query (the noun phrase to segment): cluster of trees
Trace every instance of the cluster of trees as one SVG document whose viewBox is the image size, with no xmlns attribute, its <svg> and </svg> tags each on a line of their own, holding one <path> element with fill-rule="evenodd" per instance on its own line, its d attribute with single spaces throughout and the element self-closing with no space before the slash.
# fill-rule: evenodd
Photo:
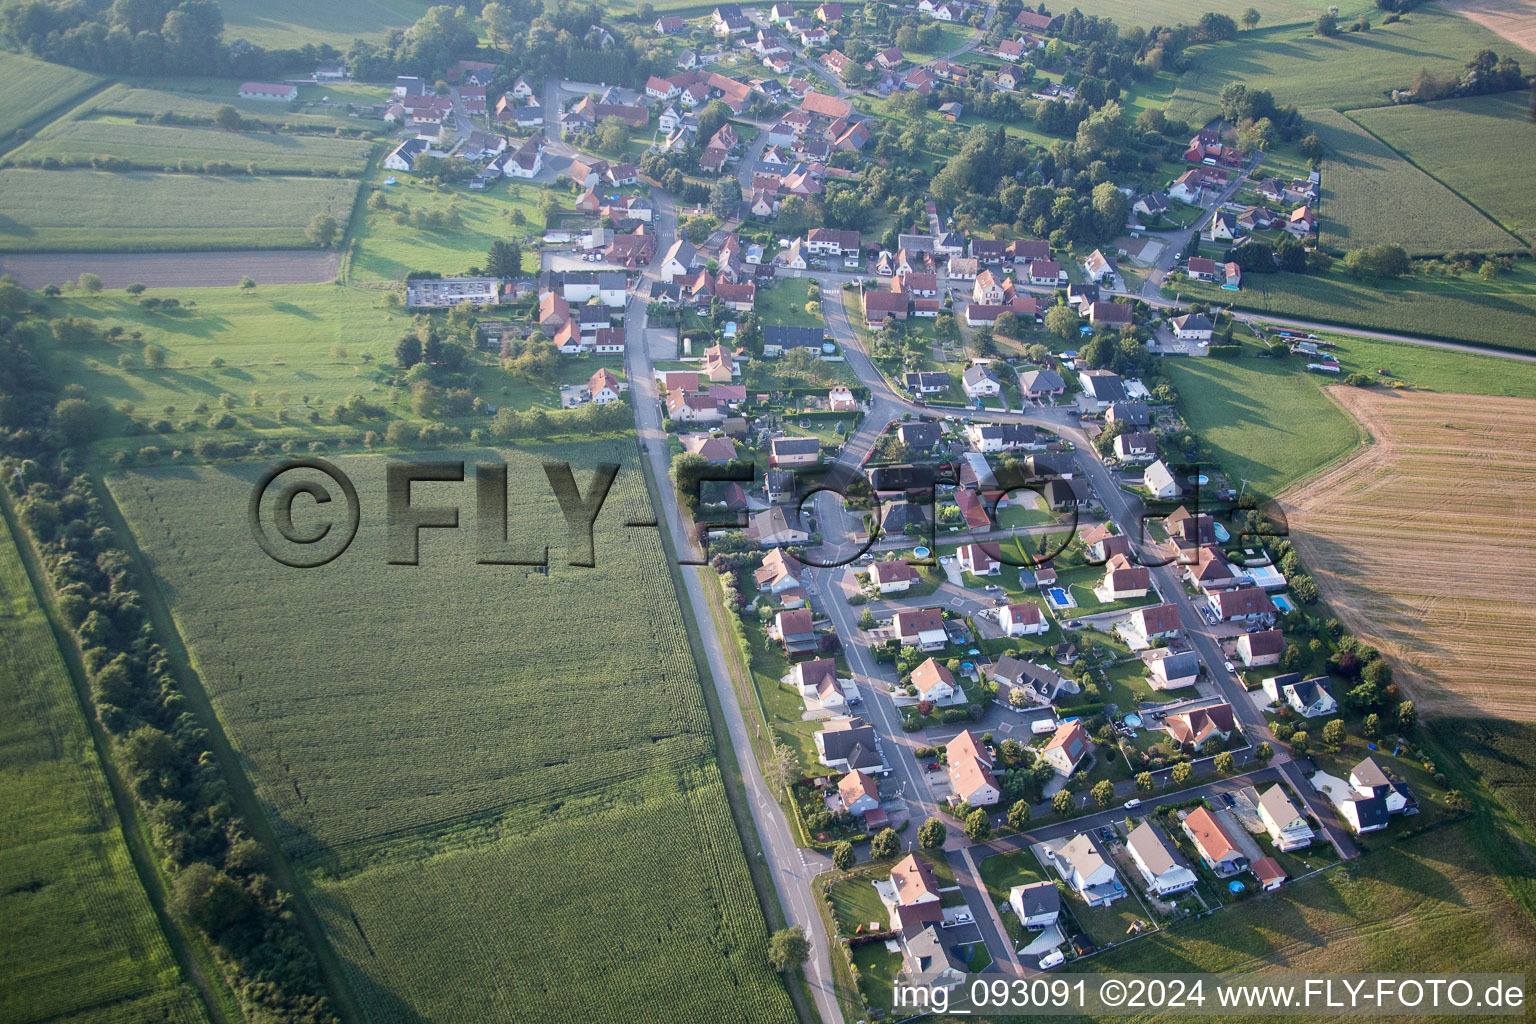
<svg viewBox="0 0 1536 1024">
<path fill-rule="evenodd" d="M 1410 91 L 1413 99 L 1423 102 L 1461 96 L 1473 96 L 1508 91 L 1525 87 L 1525 76 L 1518 62 L 1508 55 L 1500 59 L 1493 50 L 1484 49 L 1478 51 L 1460 74 L 1451 73 L 1435 74 L 1423 68 L 1418 72 Z"/>
<path fill-rule="evenodd" d="M 90 437 L 97 413 L 80 388 L 58 392 L 41 367 L 33 344 L 46 328 L 24 293 L 9 280 L 0 282 L 0 450 L 5 484 L 21 522 L 39 546 L 63 617 L 80 648 L 96 713 L 114 740 L 109 751 L 149 825 L 149 836 L 172 879 L 170 909 L 213 942 L 248 1017 L 287 1022 L 335 1022 L 316 959 L 292 914 L 289 896 L 278 889 L 269 875 L 269 851 L 251 835 L 231 797 L 222 764 L 180 691 L 180 682 L 144 608 L 132 560 L 102 516 L 100 499 L 69 447 Z"/>
<path fill-rule="evenodd" d="M 1388 242 L 1349 250 L 1342 259 L 1343 266 L 1353 278 L 1370 281 L 1399 278 L 1411 273 L 1412 263 L 1406 251 L 1400 246 Z"/>
<path fill-rule="evenodd" d="M 241 39 L 225 44 L 223 11 L 215 0 L 114 0 L 110 3 L 59 3 L 48 0 L 5 0 L 0 5 L 0 44 L 51 61 L 109 74 L 217 76 L 263 78 L 294 66 L 308 66 L 339 58 L 341 53 L 328 45 L 269 51 Z"/>
</svg>

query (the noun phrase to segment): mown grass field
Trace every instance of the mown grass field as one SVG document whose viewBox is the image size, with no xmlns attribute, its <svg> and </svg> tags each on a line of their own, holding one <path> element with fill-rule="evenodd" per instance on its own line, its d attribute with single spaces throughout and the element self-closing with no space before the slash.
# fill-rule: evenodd
<svg viewBox="0 0 1536 1024">
<path fill-rule="evenodd" d="M 355 254 L 350 266 L 351 281 L 400 281 L 411 270 L 427 270 L 460 275 L 473 266 L 484 266 L 489 248 L 497 239 L 537 237 L 546 225 L 539 209 L 540 185 L 503 178 L 484 192 L 473 192 L 462 186 L 433 187 L 401 174 L 387 192 L 391 210 L 365 210 L 366 217 L 355 235 Z M 457 230 L 415 227 L 409 223 L 395 223 L 395 215 L 404 206 L 415 212 L 458 210 L 463 226 Z M 537 252 L 529 245 L 524 245 L 523 268 L 532 274 L 538 267 Z M 564 208 L 571 208 L 575 197 L 563 191 L 558 193 Z M 513 223 L 514 210 L 523 214 L 523 224 Z"/>
<path fill-rule="evenodd" d="M 726 806 L 705 705 L 656 529 L 622 525 L 651 513 L 632 435 L 564 444 L 445 454 L 441 458 L 510 462 L 510 542 L 551 547 L 548 575 L 521 566 L 475 564 L 472 483 L 416 485 L 414 502 L 462 504 L 465 530 L 424 534 L 419 567 L 387 565 L 383 457 L 338 459 L 360 489 L 362 528 L 348 552 L 319 571 L 292 571 L 266 558 L 251 542 L 244 509 L 259 463 L 110 475 L 109 484 L 165 590 L 204 684 L 290 852 L 306 871 L 371 1020 L 633 1020 L 663 1012 L 670 1018 L 786 1022 L 793 1018 L 786 993 L 766 962 L 766 930 Z M 567 531 L 540 464 L 545 460 L 569 462 L 584 489 L 599 462 L 622 466 L 596 526 L 596 569 L 570 568 Z"/>
<path fill-rule="evenodd" d="M 1134 3 L 1123 0 L 1085 0 L 1071 5 L 1086 14 L 1114 20 L 1123 32 L 1136 25 L 1149 30 L 1155 26 L 1169 27 L 1180 24 L 1193 25 L 1208 11 L 1227 15 L 1237 20 L 1250 5 L 1261 14 L 1260 28 L 1302 22 L 1311 23 L 1326 6 L 1304 0 L 1265 0 L 1252 4 L 1235 0 L 1140 0 Z M 1357 3 L 1340 5 L 1345 10 L 1361 5 Z"/>
<path fill-rule="evenodd" d="M 228 0 L 221 0 L 224 17 L 226 39 L 242 38 L 266 48 L 291 48 L 328 43 L 343 51 L 358 37 L 378 39 L 394 28 L 408 29 L 432 5 L 426 0 L 272 0 L 259 4 Z"/>
<path fill-rule="evenodd" d="M 304 247 L 307 222 L 318 212 L 326 212 L 345 224 L 359 183 L 355 180 L 298 178 L 226 177 L 138 172 L 115 173 L 84 170 L 51 171 L 9 168 L 0 171 L 0 192 L 6 199 L 0 214 L 0 251 L 154 251 L 159 250 Z"/>
<path fill-rule="evenodd" d="M 1536 240 L 1536 197 L 1510 169 L 1536 166 L 1536 137 L 1530 130 L 1530 99 L 1523 91 L 1428 104 L 1414 104 L 1352 112 L 1351 118 L 1512 232 L 1527 240 Z"/>
<path fill-rule="evenodd" d="M 1283 496 L 1295 543 L 1321 589 L 1350 628 L 1395 658 L 1406 689 L 1425 707 L 1455 713 L 1473 712 L 1498 719 L 1536 720 L 1530 681 L 1536 671 L 1536 613 L 1521 582 L 1508 574 L 1489 572 L 1483 556 L 1490 536 L 1501 536 L 1500 558 L 1519 566 L 1536 554 L 1532 509 L 1536 507 L 1536 479 L 1522 441 L 1536 429 L 1536 400 L 1341 388 L 1335 394 L 1372 435 L 1373 444 L 1348 462 L 1314 478 Z"/>
<path fill-rule="evenodd" d="M 6 796 L 0 815 L 0 998 L 0 1019 L 8 1024 L 158 1021 L 197 1024 L 208 1019 L 196 993 L 178 979 L 177 967 L 129 855 L 115 809 L 66 666 L 36 598 L 5 521 L 0 518 L 0 698 L 8 711 L 0 720 L 0 785 Z"/>
<path fill-rule="evenodd" d="M 264 132 L 229 132 L 213 128 L 137 124 L 126 120 L 95 118 L 55 122 L 8 156 L 10 163 L 33 164 L 51 158 L 64 163 L 88 163 L 93 157 L 110 156 L 131 162 L 137 169 L 172 169 L 184 164 L 194 169 L 213 161 L 231 164 L 242 170 L 253 165 L 259 172 L 277 174 L 359 174 L 366 166 L 372 141 Z"/>
<path fill-rule="evenodd" d="M 1302 972 L 1510 971 L 1525 963 L 1536 936 L 1531 920 L 1511 901 L 1461 825 L 1410 838 L 1352 864 L 1248 900 L 1203 919 L 1180 923 L 1084 961 L 1083 970 L 1098 972 L 1143 971 L 1207 971 L 1240 972 L 1268 969 Z"/>
<path fill-rule="evenodd" d="M 1417 274 L 1405 279 L 1371 283 L 1353 280 L 1338 266 L 1321 276 L 1296 274 L 1248 275 L 1240 292 L 1225 291 L 1213 286 L 1181 282 L 1180 289 L 1185 296 L 1265 313 L 1524 350 L 1536 349 L 1531 327 L 1536 312 L 1536 270 L 1528 260 L 1519 260 L 1512 271 L 1489 283 L 1467 274 L 1459 278 L 1440 278 Z"/>
<path fill-rule="evenodd" d="M 1455 193 L 1345 116 L 1333 110 L 1309 111 L 1305 117 L 1325 147 L 1319 244 L 1336 252 L 1381 243 L 1399 244 L 1411 255 L 1441 254 L 1455 250 L 1511 252 L 1521 248 L 1521 242 Z"/>
<path fill-rule="evenodd" d="M 15 130 L 54 111 L 59 111 L 103 81 L 99 77 L 80 70 L 36 60 L 19 54 L 0 51 L 0 147 L 8 145 Z"/>
<path fill-rule="evenodd" d="M 1390 104 L 1390 89 L 1410 87 L 1420 67 L 1436 73 L 1459 72 L 1477 50 L 1490 47 L 1501 54 L 1513 50 L 1507 42 L 1467 19 L 1430 6 L 1420 6 L 1393 25 L 1380 24 L 1380 12 L 1370 10 L 1374 26 L 1369 32 L 1345 32 L 1333 38 L 1312 37 L 1310 23 L 1267 31 L 1261 26 L 1255 33 L 1240 33 L 1237 41 L 1192 50 L 1193 68 L 1184 74 L 1167 111 L 1169 115 L 1199 125 L 1219 114 L 1219 93 L 1228 82 L 1243 82 L 1251 88 L 1270 89 L 1279 104 L 1294 104 L 1302 111 L 1320 109 L 1349 110 Z M 1340 23 L 1346 26 L 1365 5 L 1358 5 Z"/>
<path fill-rule="evenodd" d="M 1180 409 L 1192 430 L 1211 447 L 1216 462 L 1238 483 L 1246 480 L 1249 488 L 1271 496 L 1358 446 L 1362 436 L 1356 425 L 1323 392 L 1318 379 L 1302 372 L 1300 362 L 1253 358 L 1256 348 L 1245 346 L 1242 358 L 1166 359 L 1163 370 L 1180 395 Z"/>
</svg>

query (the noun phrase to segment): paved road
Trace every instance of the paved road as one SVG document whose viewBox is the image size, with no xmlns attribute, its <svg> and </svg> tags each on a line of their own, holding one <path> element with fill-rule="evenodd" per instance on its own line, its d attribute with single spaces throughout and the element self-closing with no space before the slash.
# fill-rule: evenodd
<svg viewBox="0 0 1536 1024">
<path fill-rule="evenodd" d="M 704 573 L 714 571 L 707 567 L 683 565 L 679 568 L 708 662 L 708 672 L 722 707 L 745 785 L 752 816 L 767 853 L 770 871 L 788 922 L 803 927 L 813 949 L 805 972 L 823 1024 L 842 1024 L 843 1018 L 831 975 L 830 944 L 811 891 L 811 879 L 831 867 L 826 856 L 798 848 L 790 824 L 763 777 L 752 747 L 752 735 L 742 714 L 719 632 L 712 627 L 711 596 Z M 646 301 L 632 293 L 625 318 L 627 371 L 640 443 L 660 492 L 661 506 L 658 511 L 671 535 L 676 552 L 691 552 L 697 550 L 686 533 L 685 520 L 669 481 L 670 456 L 661 417 L 655 377 L 646 342 Z M 652 190 L 658 245 L 658 261 L 676 235 L 677 213 L 671 198 L 659 190 Z M 656 280 L 654 265 L 643 276 Z"/>
</svg>

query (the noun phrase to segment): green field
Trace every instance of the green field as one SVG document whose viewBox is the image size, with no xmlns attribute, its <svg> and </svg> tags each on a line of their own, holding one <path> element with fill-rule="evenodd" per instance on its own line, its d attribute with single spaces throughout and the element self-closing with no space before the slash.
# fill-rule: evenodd
<svg viewBox="0 0 1536 1024">
<path fill-rule="evenodd" d="M 1124 33 L 1135 25 L 1150 30 L 1153 26 L 1193 25 L 1208 11 L 1227 15 L 1237 20 L 1250 5 L 1261 14 L 1260 28 L 1302 22 L 1311 23 L 1326 6 L 1304 0 L 1261 0 L 1255 4 L 1243 0 L 1139 0 L 1133 3 L 1126 0 L 1082 0 L 1062 9 L 1078 8 L 1083 14 L 1113 19 Z M 1361 4 L 1341 5 L 1343 9 L 1352 11 Z"/>
<path fill-rule="evenodd" d="M 1191 429 L 1211 448 L 1214 459 L 1237 484 L 1246 481 L 1249 488 L 1271 496 L 1357 447 L 1363 436 L 1350 417 L 1324 394 L 1319 379 L 1302 371 L 1299 360 L 1278 361 L 1251 357 L 1257 349 L 1247 345 L 1241 358 L 1165 359 L 1164 372 L 1180 395 L 1180 408 Z"/>
<path fill-rule="evenodd" d="M 1509 971 L 1526 962 L 1536 936 L 1531 920 L 1507 897 L 1492 867 L 1469 841 L 1464 825 L 1409 838 L 1354 863 L 1222 910 L 1206 918 L 1172 925 L 1159 933 L 1103 953 L 1082 964 L 1086 971 L 1197 971 L 1244 972 L 1271 968 L 1297 972 L 1406 972 L 1453 968 L 1462 971 Z"/>
<path fill-rule="evenodd" d="M 0 148 L 9 145 L 13 131 L 52 112 L 59 111 L 102 81 L 99 77 L 73 68 L 48 63 L 10 52 L 0 51 Z"/>
<path fill-rule="evenodd" d="M 512 545 L 550 545 L 550 570 L 474 564 L 473 483 L 416 485 L 415 503 L 461 503 L 466 530 L 423 535 L 420 566 L 387 565 L 383 457 L 338 458 L 359 489 L 363 525 L 348 553 L 318 572 L 292 571 L 264 557 L 250 540 L 244 506 L 261 463 L 112 475 L 108 482 L 164 588 L 203 683 L 289 852 L 308 873 L 319 908 L 371 1021 L 634 1020 L 664 1009 L 678 1019 L 718 1019 L 727 992 L 731 1020 L 788 1022 L 793 1016 L 785 990 L 766 964 L 766 930 L 725 800 L 706 708 L 657 532 L 621 524 L 651 514 L 632 435 L 565 444 L 455 453 L 449 458 L 510 463 Z M 567 532 L 541 468 L 544 460 L 569 462 L 584 489 L 599 462 L 622 465 L 596 527 L 596 570 L 568 567 Z"/>
<path fill-rule="evenodd" d="M 6 199 L 0 214 L 0 251 L 154 251 L 159 250 L 302 247 L 307 244 L 304 229 L 316 212 L 328 212 L 342 224 L 348 220 L 358 185 L 356 180 L 159 174 L 146 172 L 113 173 L 84 170 L 52 171 L 11 168 L 0 170 L 0 192 Z"/>
<path fill-rule="evenodd" d="M 1454 250 L 1510 252 L 1520 248 L 1519 241 L 1433 177 L 1418 168 L 1344 115 L 1331 110 L 1314 110 L 1304 115 L 1325 147 L 1319 244 L 1336 252 L 1381 243 L 1399 244 L 1411 255 L 1441 254 Z"/>
<path fill-rule="evenodd" d="M 222 0 L 226 40 L 241 38 L 265 48 L 295 48 L 326 43 L 344 51 L 359 37 L 377 40 L 393 28 L 407 29 L 432 5 L 426 0 L 272 0 L 258 4 L 233 0 Z"/>
<path fill-rule="evenodd" d="M 220 106 L 227 104 L 235 107 L 243 117 L 268 125 L 335 128 L 387 130 L 389 126 L 382 121 L 348 116 L 344 110 L 307 105 L 303 111 L 295 112 L 286 104 L 240 98 L 237 94 L 239 82 L 207 79 L 168 79 L 114 84 L 103 90 L 81 109 L 80 114 L 149 117 L 161 114 L 172 114 L 211 120 Z M 335 103 L 382 103 L 391 95 L 387 87 L 338 83 L 322 86 L 300 85 L 300 99 L 307 104 L 317 103 L 324 97 Z"/>
<path fill-rule="evenodd" d="M 1277 104 L 1294 104 L 1301 110 L 1327 109 L 1344 110 L 1389 105 L 1391 88 L 1409 89 L 1420 67 L 1436 73 L 1459 72 L 1477 50 L 1488 47 L 1501 54 L 1520 51 L 1471 20 L 1423 5 L 1391 25 L 1379 24 L 1381 12 L 1370 11 L 1377 24 L 1369 32 L 1341 34 L 1332 38 L 1312 37 L 1311 25 L 1239 34 L 1238 41 L 1190 50 L 1193 68 L 1184 74 L 1166 113 L 1196 125 L 1219 114 L 1218 96 L 1229 81 L 1272 91 Z M 1352 17 L 1340 19 L 1346 26 Z"/>
<path fill-rule="evenodd" d="M 33 1022 L 202 1022 L 208 1019 L 196 992 L 179 980 L 177 967 L 130 857 L 108 787 L 65 663 L 33 591 L 5 521 L 0 520 L 0 697 L 8 711 L 0 720 L 0 785 L 7 796 L 0 817 L 0 994 L 0 1020 L 21 1024 Z"/>
<path fill-rule="evenodd" d="M 1536 238 L 1536 196 L 1508 169 L 1536 165 L 1536 136 L 1531 131 L 1530 104 L 1525 93 L 1511 93 L 1426 104 L 1413 104 L 1352 112 L 1352 119 L 1515 234 L 1529 241 Z"/>
<path fill-rule="evenodd" d="M 16 164 L 36 165 L 49 158 L 68 164 L 87 164 L 93 157 L 108 156 L 125 160 L 142 169 L 170 169 L 184 165 L 194 170 L 211 161 L 229 163 L 242 170 L 253 164 L 259 172 L 278 174 L 359 174 L 366 167 L 371 141 L 260 132 L 228 132 L 218 129 L 139 124 L 123 120 L 94 118 L 82 120 L 64 120 L 49 126 L 7 157 Z"/>
<path fill-rule="evenodd" d="M 1420 388 L 1449 393 L 1536 398 L 1536 374 L 1518 372 L 1524 366 L 1502 357 L 1451 351 L 1427 346 L 1324 334 L 1336 343 L 1331 351 L 1339 358 L 1343 376 L 1356 371 L 1376 375 L 1378 370 L 1386 370 L 1390 377 Z M 1326 383 L 1326 378 L 1318 376 L 1319 385 Z"/>
<path fill-rule="evenodd" d="M 387 193 L 391 211 L 366 210 L 364 223 L 355 235 L 356 253 L 349 268 L 351 281 L 400 281 L 410 270 L 429 270 L 449 274 L 463 273 L 473 266 L 484 266 L 490 245 L 499 238 L 524 240 L 523 267 L 531 273 L 538 268 L 538 255 L 528 243 L 542 231 L 545 222 L 539 211 L 540 185 L 503 178 L 481 193 L 460 186 L 432 187 L 402 175 Z M 457 230 L 422 228 L 394 221 L 403 203 L 413 211 L 459 211 L 463 226 Z M 567 193 L 557 193 L 568 209 L 575 199 Z M 523 214 L 524 224 L 513 223 L 514 210 Z"/>
<path fill-rule="evenodd" d="M 1536 269 L 1529 260 L 1519 260 L 1513 271 L 1488 284 L 1471 275 L 1441 278 L 1419 274 L 1400 280 L 1365 282 L 1349 278 L 1338 265 L 1322 276 L 1283 273 L 1246 276 L 1242 290 L 1236 293 L 1213 286 L 1180 282 L 1183 296 L 1264 313 L 1525 350 L 1536 350 L 1531 324 L 1536 313 Z"/>
</svg>

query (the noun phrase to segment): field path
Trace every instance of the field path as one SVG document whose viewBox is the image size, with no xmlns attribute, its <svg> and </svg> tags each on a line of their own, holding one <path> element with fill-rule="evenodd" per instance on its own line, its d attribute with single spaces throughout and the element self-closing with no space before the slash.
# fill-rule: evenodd
<svg viewBox="0 0 1536 1024">
<path fill-rule="evenodd" d="M 1536 400 L 1353 388 L 1339 386 L 1327 390 L 1374 439 L 1356 454 L 1281 495 L 1295 546 L 1347 626 L 1393 658 L 1405 688 L 1425 707 L 1536 721 L 1536 609 L 1529 601 L 1529 580 L 1522 570 L 1536 555 L 1536 473 L 1525 452 L 1536 429 Z"/>
<path fill-rule="evenodd" d="M 262 285 L 325 283 L 336 279 L 340 253 L 320 250 L 268 250 L 146 253 L 92 252 L 66 253 L 0 254 L 0 274 L 13 274 L 22 286 L 34 289 L 75 279 L 82 271 L 98 275 L 106 288 L 121 288 L 136 282 L 153 287 L 201 287 L 236 286 L 245 275 Z"/>
</svg>

